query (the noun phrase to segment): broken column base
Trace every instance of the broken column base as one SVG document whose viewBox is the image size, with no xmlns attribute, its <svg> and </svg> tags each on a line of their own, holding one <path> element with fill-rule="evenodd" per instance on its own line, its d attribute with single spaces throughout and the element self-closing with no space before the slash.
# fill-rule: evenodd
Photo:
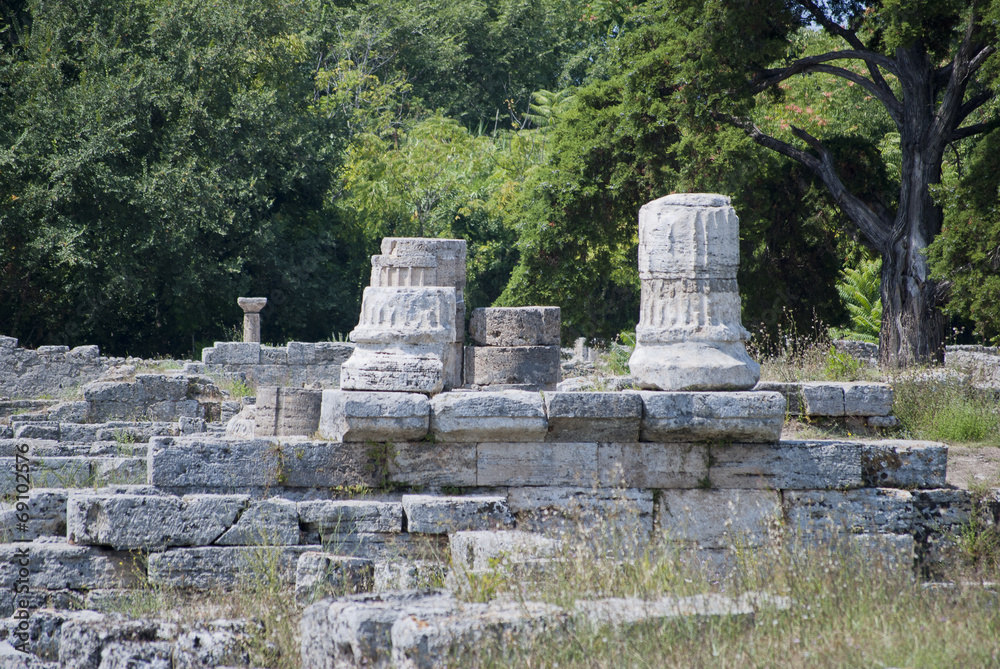
<svg viewBox="0 0 1000 669">
<path fill-rule="evenodd" d="M 364 344 L 358 344 L 352 357 L 341 366 L 341 389 L 361 391 L 391 391 L 433 394 L 441 392 L 444 387 L 444 363 L 446 344 L 402 345 L 389 347 L 380 346 L 376 349 L 370 349 Z"/>
<path fill-rule="evenodd" d="M 635 384 L 640 388 L 669 391 L 727 391 L 748 390 L 753 388 L 759 378 L 760 366 L 749 357 L 742 342 L 707 342 L 687 341 L 675 343 L 638 343 L 629 361 L 629 367 Z"/>
</svg>

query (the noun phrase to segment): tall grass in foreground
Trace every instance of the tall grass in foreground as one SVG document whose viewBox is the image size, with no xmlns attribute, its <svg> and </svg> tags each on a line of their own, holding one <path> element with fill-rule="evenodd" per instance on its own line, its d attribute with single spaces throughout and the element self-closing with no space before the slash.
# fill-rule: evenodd
<svg viewBox="0 0 1000 669">
<path fill-rule="evenodd" d="M 666 593 L 677 595 L 720 592 L 734 598 L 758 591 L 790 598 L 791 608 L 783 609 L 761 597 L 755 616 L 697 617 L 614 627 L 578 624 L 550 629 L 531 639 L 509 638 L 456 655 L 451 666 L 462 667 L 930 667 L 1000 667 L 1000 609 L 997 590 L 964 582 L 928 585 L 914 578 L 910 562 L 876 550 L 861 551 L 856 543 L 846 540 L 820 546 L 786 545 L 775 539 L 767 547 L 737 548 L 728 555 L 735 568 L 730 576 L 720 577 L 714 569 L 697 560 L 694 552 L 659 543 L 619 555 L 576 548 L 558 552 L 544 577 L 500 569 L 493 594 L 527 601 L 540 599 L 568 607 L 576 600 L 620 595 L 652 600 Z M 987 572 L 980 572 L 980 579 L 998 577 L 995 554 Z"/>
</svg>

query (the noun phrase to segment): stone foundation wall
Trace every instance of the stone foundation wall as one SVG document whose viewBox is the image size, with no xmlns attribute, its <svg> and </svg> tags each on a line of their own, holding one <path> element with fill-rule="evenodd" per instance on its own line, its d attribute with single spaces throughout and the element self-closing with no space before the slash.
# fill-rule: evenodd
<svg viewBox="0 0 1000 669">
<path fill-rule="evenodd" d="M 116 364 L 123 363 L 124 359 L 111 359 L 100 356 L 98 346 L 82 346 L 71 349 L 66 346 L 43 346 L 35 350 L 20 348 L 16 338 L 0 336 L 0 396 L 11 398 L 22 398 L 57 397 L 67 395 L 87 383 L 95 380 Z"/>
<path fill-rule="evenodd" d="M 340 388 L 340 367 L 350 356 L 354 349 L 354 344 L 339 342 L 320 342 L 314 343 L 292 342 L 282 347 L 263 346 L 256 343 L 234 342 L 216 342 L 215 346 L 206 348 L 202 351 L 202 363 L 187 366 L 188 371 L 216 375 L 243 380 L 257 387 L 266 386 L 305 388 Z"/>
</svg>

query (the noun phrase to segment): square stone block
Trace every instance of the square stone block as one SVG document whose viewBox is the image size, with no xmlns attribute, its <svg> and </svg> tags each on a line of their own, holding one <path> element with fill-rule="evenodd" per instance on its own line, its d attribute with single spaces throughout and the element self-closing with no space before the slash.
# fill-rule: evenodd
<svg viewBox="0 0 1000 669">
<path fill-rule="evenodd" d="M 337 441 L 363 441 L 388 442 L 419 440 L 428 434 L 430 415 L 430 403 L 425 395 L 417 393 L 348 391 L 340 390 L 324 390 L 319 429 L 321 437 Z"/>
<path fill-rule="evenodd" d="M 506 498 L 498 496 L 455 496 L 403 495 L 402 504 L 406 518 L 408 532 L 428 534 L 448 534 L 458 531 L 465 531 L 511 529 L 514 523 Z"/>
<path fill-rule="evenodd" d="M 801 385 L 803 408 L 803 414 L 809 416 L 822 416 L 839 417 L 845 415 L 844 385 L 836 383 L 808 382 Z"/>
<path fill-rule="evenodd" d="M 892 413 L 893 403 L 893 391 L 891 385 L 876 383 L 849 383 L 844 385 L 844 398 L 845 406 L 844 415 L 849 416 L 887 416 Z"/>
<path fill-rule="evenodd" d="M 785 400 L 781 393 L 762 391 L 734 392 L 680 392 L 638 391 L 643 403 L 643 412 L 640 440 L 653 442 L 710 440 L 715 441 L 770 442 L 779 440 L 784 420 Z"/>
<path fill-rule="evenodd" d="M 227 364 L 260 364 L 260 344 L 253 342 L 215 342 L 214 351 L 210 360 L 203 359 L 204 363 Z"/>
<path fill-rule="evenodd" d="M 517 347 L 524 346 L 559 346 L 561 322 L 560 307 L 553 307 L 530 306 L 528 307 L 506 307 L 482 308 L 473 310 L 469 324 L 469 332 L 476 344 L 483 346 Z"/>
<path fill-rule="evenodd" d="M 398 502 L 353 499 L 355 500 L 314 500 L 299 502 L 297 506 L 299 521 L 305 531 L 317 542 L 328 536 L 343 536 L 362 533 L 397 533 L 403 531 L 403 506 Z"/>
<path fill-rule="evenodd" d="M 597 481 L 597 443 L 515 443 L 479 443 L 478 448 L 478 486 L 539 486 L 560 485 L 593 486 Z"/>
<path fill-rule="evenodd" d="M 781 507 L 778 492 L 767 490 L 725 489 L 710 490 L 697 489 L 693 490 L 665 490 L 660 493 L 657 512 L 658 528 L 670 539 L 696 543 L 701 548 L 724 548 L 738 542 L 753 546 L 761 545 L 766 539 L 769 526 L 781 517 Z"/>
<path fill-rule="evenodd" d="M 638 441 L 642 411 L 642 398 L 635 393 L 543 392 L 549 430 L 546 441 L 562 441 L 633 442 Z"/>
<path fill-rule="evenodd" d="M 783 441 L 772 444 L 734 444 L 710 448 L 709 484 L 719 488 L 750 488 L 784 490 L 852 488 L 862 487 L 861 444 L 853 442 L 818 441 Z"/>
<path fill-rule="evenodd" d="M 388 468 L 391 481 L 413 486 L 438 486 L 475 487 L 477 483 L 477 447 L 475 443 L 438 443 L 427 441 L 394 443 L 394 457 L 390 460 Z"/>
<path fill-rule="evenodd" d="M 607 535 L 609 540 L 617 539 L 630 544 L 648 539 L 653 526 L 654 491 L 637 489 L 603 488 L 554 487 L 519 487 L 510 489 L 508 497 L 511 511 L 517 516 L 518 528 L 536 532 L 553 533 L 578 529 L 601 528 Z"/>
<path fill-rule="evenodd" d="M 558 346 L 506 346 L 500 347 L 466 346 L 464 358 L 464 376 L 466 385 L 473 386 L 508 385 L 520 385 L 553 390 L 560 379 L 560 350 Z"/>
<path fill-rule="evenodd" d="M 430 431 L 437 441 L 463 442 L 521 442 L 544 441 L 548 428 L 541 393 L 525 391 L 500 391 L 496 392 L 452 392 L 440 394 L 431 399 Z"/>
<path fill-rule="evenodd" d="M 785 514 L 791 529 L 799 535 L 817 534 L 827 537 L 840 533 L 847 534 L 880 533 L 909 533 L 913 531 L 914 512 L 913 497 L 910 492 L 885 488 L 864 488 L 851 490 L 799 491 L 786 491 L 784 495 Z"/>
<path fill-rule="evenodd" d="M 869 486 L 911 488 L 938 488 L 944 486 L 946 481 L 948 446 L 942 443 L 898 440 L 884 440 L 863 443 L 861 453 L 864 483 Z"/>
<path fill-rule="evenodd" d="M 601 487 L 618 487 L 664 489 L 675 488 L 696 488 L 708 481 L 709 451 L 705 444 L 674 442 L 660 443 L 628 442 L 624 443 L 602 443 L 598 445 L 598 467 Z"/>
</svg>

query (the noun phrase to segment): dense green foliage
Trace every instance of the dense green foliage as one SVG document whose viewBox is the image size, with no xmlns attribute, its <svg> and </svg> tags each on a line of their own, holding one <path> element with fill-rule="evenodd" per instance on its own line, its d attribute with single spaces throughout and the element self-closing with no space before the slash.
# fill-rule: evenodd
<svg viewBox="0 0 1000 669">
<path fill-rule="evenodd" d="M 865 88 L 821 70 L 760 89 L 754 78 L 771 68 L 841 48 L 832 30 L 803 29 L 802 3 L 651 0 L 638 6 L 617 0 L 468 0 L 447 3 L 352 0 L 0 0 L 0 333 L 19 337 L 25 345 L 98 343 L 110 354 L 190 354 L 240 323 L 237 295 L 265 295 L 264 341 L 321 340 L 354 328 L 370 256 L 386 234 L 459 237 L 469 240 L 468 306 L 550 304 L 562 306 L 565 340 L 581 335 L 608 340 L 634 327 L 638 315 L 637 212 L 643 203 L 674 191 L 728 193 L 740 217 L 744 322 L 753 331 L 849 322 L 835 285 L 841 266 L 862 256 L 859 244 L 876 247 L 812 167 L 755 142 L 737 118 L 800 151 L 811 147 L 796 128 L 820 138 L 843 187 L 875 212 L 898 208 L 909 147 L 884 105 Z M 951 289 L 950 313 L 974 322 L 981 338 L 1000 336 L 1000 285 L 995 285 L 998 241 L 996 138 L 952 142 L 935 196 L 946 208 L 945 232 L 930 251 L 936 275 Z M 928 56 L 944 64 L 959 41 L 965 2 L 931 3 L 826 3 L 825 7 L 882 53 L 923 39 Z M 991 122 L 993 103 L 975 111 L 968 122 Z M 986 58 L 980 69 L 984 83 L 996 72 L 995 58 Z M 866 72 L 860 60 L 843 65 L 860 76 Z M 988 2 L 980 14 L 994 18 L 1000 11 Z M 990 93 L 977 82 L 968 95 Z"/>
</svg>

